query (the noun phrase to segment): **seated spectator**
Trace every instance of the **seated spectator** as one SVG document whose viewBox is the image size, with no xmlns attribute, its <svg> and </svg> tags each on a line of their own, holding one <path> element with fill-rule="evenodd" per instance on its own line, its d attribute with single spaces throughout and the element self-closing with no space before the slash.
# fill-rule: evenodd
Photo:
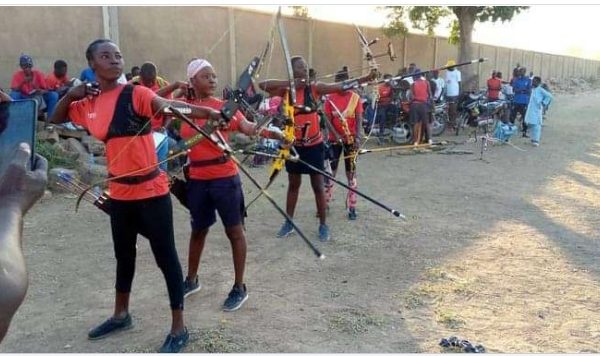
<svg viewBox="0 0 600 356">
<path fill-rule="evenodd" d="M 93 70 L 89 67 L 88 67 L 81 72 L 80 76 L 80 80 L 83 82 L 91 83 L 96 81 L 96 76 Z"/>
<path fill-rule="evenodd" d="M 142 85 L 150 89 L 155 92 L 169 85 L 169 83 L 163 78 L 157 75 L 157 69 L 156 65 L 150 62 L 146 62 L 140 67 L 139 75 L 132 78 L 131 83 L 135 85 Z"/>
<path fill-rule="evenodd" d="M 67 63 L 62 60 L 57 60 L 54 64 L 54 71 L 46 76 L 46 83 L 49 90 L 53 90 L 57 92 L 60 99 L 69 89 L 73 85 L 73 81 L 69 79 L 67 72 Z"/>
<path fill-rule="evenodd" d="M 140 67 L 136 66 L 133 66 L 131 69 L 131 74 L 132 78 L 140 75 Z"/>
<path fill-rule="evenodd" d="M 22 55 L 19 60 L 21 70 L 14 72 L 11 82 L 11 91 L 10 95 L 14 100 L 33 99 L 38 100 L 41 107 L 42 101 L 42 97 L 46 105 L 48 117 L 51 116 L 58 101 L 58 94 L 53 91 L 48 91 L 48 89 L 44 75 L 41 71 L 33 68 L 33 61 L 31 57 L 27 55 Z"/>
</svg>

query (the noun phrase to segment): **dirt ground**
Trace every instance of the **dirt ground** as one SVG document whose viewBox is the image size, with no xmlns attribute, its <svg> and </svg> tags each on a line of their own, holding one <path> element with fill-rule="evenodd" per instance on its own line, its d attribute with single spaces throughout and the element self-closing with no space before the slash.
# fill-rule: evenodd
<svg viewBox="0 0 600 356">
<path fill-rule="evenodd" d="M 233 281 L 230 246 L 220 225 L 215 226 L 209 238 L 199 273 L 204 289 L 186 300 L 185 318 L 193 336 L 187 352 L 440 352 L 439 339 L 454 335 L 485 346 L 490 352 L 600 352 L 600 138 L 600 92 L 559 96 L 551 109 L 539 149 L 531 147 L 526 139 L 514 138 L 513 142 L 527 153 L 506 145 L 490 147 L 484 157 L 489 163 L 479 160 L 478 148 L 470 142 L 459 147 L 477 152 L 471 155 L 372 153 L 359 158 L 359 189 L 403 212 L 408 218 L 405 223 L 364 200 L 359 200 L 359 220 L 350 222 L 345 218 L 343 189 L 338 188 L 329 218 L 332 240 L 326 244 L 318 242 L 314 199 L 305 179 L 295 220 L 327 257 L 319 261 L 296 235 L 283 240 L 274 237 L 283 219 L 263 198 L 252 208 L 247 222 L 248 254 L 246 279 L 250 298 L 241 310 L 227 314 L 220 309 Z M 29 293 L 0 349 L 4 352 L 155 352 L 160 346 L 170 325 L 166 287 L 145 239 L 139 238 L 137 268 L 131 305 L 134 329 L 97 342 L 87 341 L 86 332 L 111 314 L 115 268 L 108 217 L 89 204 L 74 213 L 75 197 L 58 193 L 35 206 L 26 219 L 24 245 L 30 276 Z M 189 227 L 187 211 L 175 202 L 176 242 L 185 273 Z M 282 175 L 270 190 L 278 202 L 284 203 L 286 177 Z M 266 169 L 251 169 L 263 183 L 266 179 Z M 247 200 L 257 192 L 245 179 Z"/>
</svg>

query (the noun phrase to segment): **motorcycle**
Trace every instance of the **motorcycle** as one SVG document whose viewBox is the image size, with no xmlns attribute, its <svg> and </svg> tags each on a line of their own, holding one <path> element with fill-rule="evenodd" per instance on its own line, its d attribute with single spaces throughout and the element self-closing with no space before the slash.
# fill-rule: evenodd
<svg viewBox="0 0 600 356">
<path fill-rule="evenodd" d="M 456 135 L 459 135 L 461 129 L 465 129 L 470 127 L 476 130 L 481 129 L 486 133 L 492 132 L 495 126 L 497 121 L 505 121 L 507 113 L 509 113 L 509 103 L 505 100 L 488 101 L 485 95 L 485 90 L 477 93 L 466 93 L 460 98 L 457 106 L 459 114 L 458 122 L 456 126 Z"/>
</svg>

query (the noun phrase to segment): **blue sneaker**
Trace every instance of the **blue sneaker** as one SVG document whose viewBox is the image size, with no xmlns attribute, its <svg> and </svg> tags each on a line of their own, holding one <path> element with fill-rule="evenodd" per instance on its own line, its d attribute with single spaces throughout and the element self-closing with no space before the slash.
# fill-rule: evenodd
<svg viewBox="0 0 600 356">
<path fill-rule="evenodd" d="M 278 238 L 283 238 L 289 236 L 294 230 L 294 229 L 290 221 L 286 220 L 282 226 L 280 230 L 277 235 Z"/>
<path fill-rule="evenodd" d="M 357 218 L 357 214 L 355 208 L 349 208 L 348 216 L 349 220 L 356 220 Z"/>
<path fill-rule="evenodd" d="M 187 344 L 189 339 L 189 334 L 187 328 L 184 328 L 184 330 L 181 334 L 177 335 L 168 334 L 166 339 L 159 351 L 161 353 L 177 353 L 181 351 Z"/>
<path fill-rule="evenodd" d="M 227 312 L 231 312 L 237 310 L 247 301 L 248 297 L 247 289 L 244 283 L 242 288 L 234 285 L 223 305 L 223 310 Z"/>
<path fill-rule="evenodd" d="M 88 333 L 88 339 L 92 340 L 96 340 L 101 339 L 110 335 L 118 331 L 126 330 L 132 328 L 132 319 L 129 313 L 125 318 L 121 319 L 117 319 L 112 317 L 93 329 Z"/>
<path fill-rule="evenodd" d="M 187 276 L 184 282 L 184 298 L 186 298 L 191 295 L 201 290 L 202 286 L 199 282 L 198 280 L 198 276 L 197 276 L 193 279 L 188 278 Z"/>
<path fill-rule="evenodd" d="M 319 237 L 320 241 L 325 242 L 329 240 L 330 238 L 329 233 L 329 229 L 327 225 L 325 224 L 321 224 L 319 227 Z"/>
</svg>

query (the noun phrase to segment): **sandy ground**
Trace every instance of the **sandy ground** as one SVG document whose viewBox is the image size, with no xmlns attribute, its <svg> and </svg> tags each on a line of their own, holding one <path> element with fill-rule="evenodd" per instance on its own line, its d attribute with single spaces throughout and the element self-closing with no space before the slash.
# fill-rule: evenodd
<svg viewBox="0 0 600 356">
<path fill-rule="evenodd" d="M 316 236 L 315 204 L 306 179 L 295 220 L 328 258 L 320 262 L 296 235 L 282 240 L 274 237 L 283 219 L 263 198 L 252 208 L 247 223 L 248 246 L 247 283 L 251 299 L 236 313 L 223 313 L 220 308 L 233 282 L 230 246 L 220 225 L 215 226 L 209 237 L 199 274 L 204 289 L 186 301 L 185 317 L 192 334 L 189 352 L 440 352 L 439 339 L 453 335 L 484 345 L 491 352 L 600 352 L 600 245 L 599 241 L 600 175 L 600 92 L 572 96 L 559 96 L 549 114 L 540 148 L 532 148 L 524 138 L 512 139 L 526 153 L 509 146 L 493 146 L 484 155 L 488 163 L 478 160 L 478 154 L 465 155 L 373 153 L 359 158 L 359 189 L 407 215 L 406 223 L 364 200 L 359 200 L 359 219 L 353 223 L 345 220 L 343 189 L 338 188 L 329 218 L 332 240 L 321 244 Z M 170 327 L 166 287 L 146 241 L 139 238 L 137 270 L 131 305 L 136 328 L 94 343 L 86 339 L 87 331 L 111 314 L 115 268 L 108 217 L 89 204 L 74 213 L 74 197 L 58 193 L 36 205 L 26 218 L 24 245 L 31 283 L 26 300 L 17 314 L 0 352 L 96 352 L 157 351 Z M 176 242 L 185 273 L 189 227 L 187 211 L 175 202 Z M 283 175 L 270 190 L 283 205 L 287 178 Z M 266 179 L 266 169 L 251 169 L 263 183 Z M 245 179 L 247 200 L 257 192 Z M 459 148 L 479 152 L 473 143 Z"/>
</svg>

